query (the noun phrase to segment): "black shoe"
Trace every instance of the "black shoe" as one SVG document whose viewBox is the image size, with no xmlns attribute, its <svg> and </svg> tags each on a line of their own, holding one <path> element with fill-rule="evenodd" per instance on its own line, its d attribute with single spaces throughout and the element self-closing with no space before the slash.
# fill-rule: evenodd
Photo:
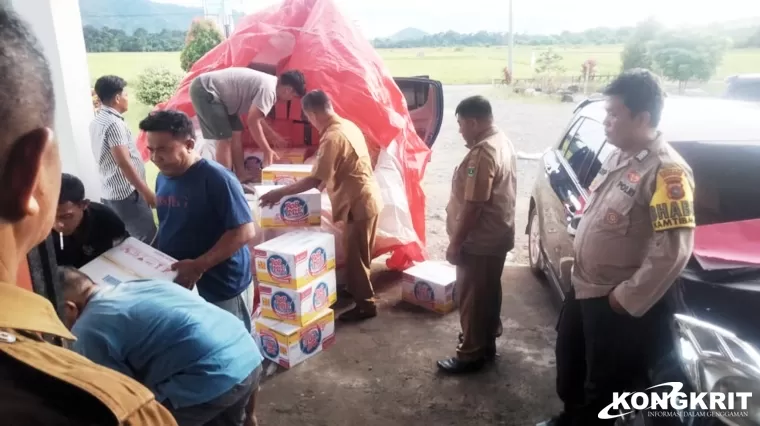
<svg viewBox="0 0 760 426">
<path fill-rule="evenodd" d="M 339 321 L 346 322 L 358 322 L 373 318 L 377 316 L 377 309 L 373 307 L 371 308 L 363 308 L 356 306 L 350 310 L 345 312 L 338 317 Z"/>
<path fill-rule="evenodd" d="M 451 374 L 465 374 L 477 372 L 485 366 L 486 362 L 485 358 L 480 360 L 467 362 L 459 360 L 457 357 L 438 361 L 437 364 L 438 368 L 442 371 Z"/>
</svg>

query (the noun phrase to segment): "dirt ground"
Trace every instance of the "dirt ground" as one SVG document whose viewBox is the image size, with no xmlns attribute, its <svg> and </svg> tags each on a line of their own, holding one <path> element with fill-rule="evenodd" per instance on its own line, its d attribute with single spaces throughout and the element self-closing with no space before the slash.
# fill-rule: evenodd
<svg viewBox="0 0 760 426">
<path fill-rule="evenodd" d="M 519 160 L 518 164 L 517 241 L 515 255 L 505 268 L 502 278 L 504 293 L 502 312 L 504 335 L 498 340 L 498 362 L 485 371 L 469 377 L 446 377 L 437 373 L 434 361 L 454 354 L 459 322 L 457 312 L 442 316 L 419 309 L 400 301 L 399 274 L 380 270 L 374 280 L 380 300 L 380 317 L 359 325 L 337 325 L 335 346 L 288 371 L 279 371 L 264 381 L 258 403 L 259 423 L 266 426 L 413 425 L 532 425 L 558 410 L 559 404 L 554 392 L 554 327 L 559 306 L 545 285 L 536 280 L 524 265 L 526 242 L 524 234 L 530 193 L 537 170 L 536 161 Z M 451 174 L 466 152 L 454 119 L 454 110 L 461 99 L 474 94 L 491 95 L 489 86 L 450 86 L 445 89 L 446 114 L 424 182 L 427 199 L 428 250 L 432 259 L 443 259 L 446 246 L 445 208 L 449 195 Z M 572 112 L 573 105 L 499 100 L 492 99 L 498 125 L 509 135 L 517 151 L 532 153 L 540 152 L 557 141 Z"/>
</svg>

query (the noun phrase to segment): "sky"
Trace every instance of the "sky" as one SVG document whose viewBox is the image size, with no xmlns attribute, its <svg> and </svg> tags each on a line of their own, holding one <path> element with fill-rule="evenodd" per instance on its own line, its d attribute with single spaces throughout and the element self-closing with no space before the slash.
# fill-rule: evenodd
<svg viewBox="0 0 760 426">
<path fill-rule="evenodd" d="M 513 19 L 514 31 L 522 33 L 558 33 L 564 31 L 577 31 L 600 26 L 618 27 L 633 25 L 651 15 L 670 28 L 755 17 L 760 17 L 760 0 L 723 0 L 719 2 L 704 2 L 698 7 L 693 0 L 637 0 L 633 2 L 617 2 L 613 0 L 513 0 Z M 452 30 L 460 32 L 495 31 L 507 31 L 509 23 L 508 0 L 333 0 L 339 5 L 346 16 L 356 22 L 368 38 L 389 36 L 404 28 L 413 27 L 432 33 Z M 235 8 L 248 13 L 280 2 L 280 0 L 225 0 Z M 202 6 L 202 0 L 153 0 L 192 6 Z M 220 4 L 222 0 L 206 0 L 210 2 Z"/>
</svg>

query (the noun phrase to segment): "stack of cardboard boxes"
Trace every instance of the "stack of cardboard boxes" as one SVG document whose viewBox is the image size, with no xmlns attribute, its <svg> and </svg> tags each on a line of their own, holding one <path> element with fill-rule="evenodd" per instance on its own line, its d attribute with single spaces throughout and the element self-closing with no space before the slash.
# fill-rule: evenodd
<svg viewBox="0 0 760 426">
<path fill-rule="evenodd" d="M 334 235 L 320 231 L 322 193 L 316 189 L 284 198 L 273 207 L 260 207 L 258 198 L 281 185 L 292 183 L 311 174 L 311 166 L 279 164 L 265 168 L 262 172 L 263 184 L 254 187 L 255 194 L 249 200 L 257 224 L 265 235 L 274 235 L 270 232 L 287 231 L 254 247 L 253 254 L 256 280 L 261 298 L 261 318 L 255 319 L 256 331 L 265 357 L 286 368 L 291 368 L 327 348 L 334 342 L 334 311 L 329 307 L 337 301 L 335 262 L 336 253 Z"/>
</svg>

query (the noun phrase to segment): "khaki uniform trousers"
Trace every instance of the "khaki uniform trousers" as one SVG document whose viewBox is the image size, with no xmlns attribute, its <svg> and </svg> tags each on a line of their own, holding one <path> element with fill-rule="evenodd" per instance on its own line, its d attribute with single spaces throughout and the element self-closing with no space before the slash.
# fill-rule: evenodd
<svg viewBox="0 0 760 426">
<path fill-rule="evenodd" d="M 375 293 L 370 278 L 370 270 L 372 258 L 372 252 L 375 242 L 378 219 L 378 214 L 370 218 L 357 220 L 349 218 L 346 224 L 345 232 L 346 268 L 347 289 L 359 308 L 375 309 Z"/>
<path fill-rule="evenodd" d="M 463 361 L 476 361 L 485 357 L 489 352 L 495 350 L 495 339 L 502 334 L 502 326 L 500 315 L 502 300 L 501 276 L 503 272 L 506 255 L 477 255 L 463 252 L 460 257 L 460 261 L 456 269 L 456 279 L 455 288 L 458 299 L 461 325 L 464 339 L 457 349 L 457 357 Z"/>
</svg>

